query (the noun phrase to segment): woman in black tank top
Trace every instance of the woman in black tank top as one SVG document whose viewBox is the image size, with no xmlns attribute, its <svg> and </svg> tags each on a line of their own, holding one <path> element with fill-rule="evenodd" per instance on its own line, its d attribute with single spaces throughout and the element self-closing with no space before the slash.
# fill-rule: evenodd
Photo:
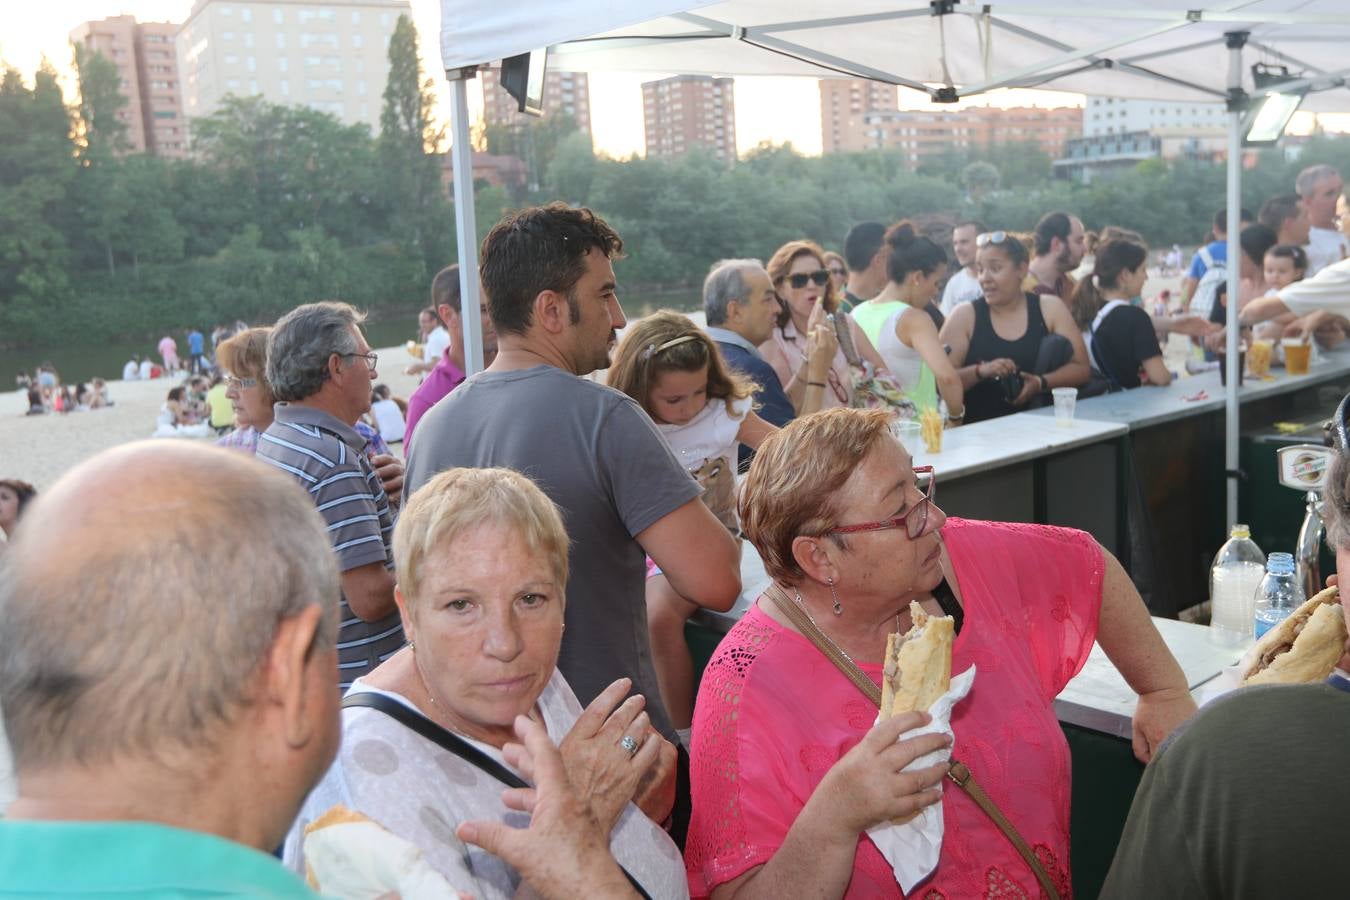
<svg viewBox="0 0 1350 900">
<path fill-rule="evenodd" d="M 1081 386 L 1091 373 L 1082 336 L 1062 300 L 1028 293 L 1021 288 L 1030 261 L 1026 246 L 1006 232 L 992 232 L 978 237 L 977 270 L 984 296 L 953 311 L 941 333 L 942 341 L 951 347 L 951 361 L 961 374 L 966 396 L 966 422 L 974 422 L 1010 414 L 1025 408 L 1030 401 L 1054 387 Z M 1000 337 L 994 323 L 1015 327 L 1020 318 L 1026 324 L 1015 338 Z"/>
</svg>

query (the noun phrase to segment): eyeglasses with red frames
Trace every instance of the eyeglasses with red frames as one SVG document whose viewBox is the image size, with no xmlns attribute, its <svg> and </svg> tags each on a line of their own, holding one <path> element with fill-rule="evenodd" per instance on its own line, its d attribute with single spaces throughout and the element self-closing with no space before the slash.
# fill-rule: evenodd
<svg viewBox="0 0 1350 900">
<path fill-rule="evenodd" d="M 917 480 L 927 477 L 927 484 L 925 488 L 921 488 L 922 494 L 921 500 L 903 515 L 879 521 L 837 527 L 825 533 L 829 535 L 858 533 L 885 530 L 903 527 L 910 539 L 916 539 L 923 534 L 935 494 L 936 473 L 933 466 L 920 466 L 913 469 Z"/>
</svg>

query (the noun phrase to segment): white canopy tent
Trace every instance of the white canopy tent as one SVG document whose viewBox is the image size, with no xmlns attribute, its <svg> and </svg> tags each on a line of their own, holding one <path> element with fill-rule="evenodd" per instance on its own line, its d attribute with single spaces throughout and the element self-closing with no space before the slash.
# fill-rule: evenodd
<svg viewBox="0 0 1350 900">
<path fill-rule="evenodd" d="M 1114 0 L 1077 0 L 1073 3 L 1000 0 L 979 4 L 949 0 L 734 0 L 714 4 L 677 0 L 555 0 L 491 5 L 477 0 L 442 0 L 442 58 L 453 87 L 454 173 L 462 295 L 472 308 L 478 291 L 466 80 L 478 66 L 547 46 L 550 68 L 573 71 L 643 71 L 686 74 L 844 76 L 871 78 L 928 94 L 936 102 L 951 102 L 1000 88 L 1037 87 L 1109 96 L 1214 102 L 1258 93 L 1249 69 L 1253 61 L 1287 65 L 1309 91 L 1303 109 L 1350 111 L 1350 0 L 1154 0 L 1138 8 Z M 1236 304 L 1229 304 L 1226 470 L 1236 471 L 1238 433 Z M 1239 258 L 1237 212 L 1240 206 L 1240 112 L 1231 112 L 1228 160 L 1229 259 Z M 481 338 L 477 316 L 464 316 L 469 370 L 481 369 Z M 1229 476 L 1228 521 L 1237 519 L 1237 485 Z M 1238 268 L 1229 267 L 1229 296 L 1238 296 Z"/>
</svg>

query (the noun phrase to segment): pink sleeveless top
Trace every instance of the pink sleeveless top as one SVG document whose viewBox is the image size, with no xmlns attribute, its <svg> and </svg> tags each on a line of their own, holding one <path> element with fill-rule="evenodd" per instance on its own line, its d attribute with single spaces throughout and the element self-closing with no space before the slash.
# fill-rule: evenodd
<svg viewBox="0 0 1350 900">
<path fill-rule="evenodd" d="M 1071 529 L 950 519 L 942 531 L 964 602 L 964 625 L 953 646 L 953 673 L 979 668 L 971 694 L 956 708 L 954 756 L 962 760 L 1030 844 L 1065 898 L 1072 894 L 1069 870 L 1070 754 L 1053 710 L 1053 699 L 1085 663 L 1096 635 L 1104 570 L 1102 550 L 1090 535 Z M 823 775 L 869 731 L 877 710 L 806 638 L 777 624 L 756 606 L 727 634 L 702 677 L 693 723 L 692 772 L 693 814 L 685 853 L 691 893 L 696 898 L 770 860 Z M 963 791 L 947 783 L 942 800 L 946 828 L 939 868 L 911 895 L 922 898 L 1033 898 L 1042 895 L 1034 876 L 1008 840 Z M 847 898 L 903 897 L 889 865 L 866 835 L 860 836 Z M 881 665 L 862 665 L 863 670 L 880 684 Z"/>
</svg>

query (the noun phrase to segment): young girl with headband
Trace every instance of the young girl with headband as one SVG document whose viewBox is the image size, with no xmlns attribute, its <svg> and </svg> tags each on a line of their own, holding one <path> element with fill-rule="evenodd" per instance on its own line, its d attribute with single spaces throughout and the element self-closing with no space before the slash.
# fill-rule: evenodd
<svg viewBox="0 0 1350 900">
<path fill-rule="evenodd" d="M 679 460 L 703 488 L 702 499 L 733 535 L 739 535 L 735 489 L 737 444 L 755 448 L 776 429 L 752 410 L 754 385 L 727 369 L 714 342 L 686 316 L 662 310 L 635 323 L 625 334 L 609 371 L 608 384 L 635 399 L 647 412 Z M 648 624 L 654 662 L 666 709 L 687 743 L 693 708 L 694 686 L 692 663 L 684 637 L 684 623 L 700 607 L 697 598 L 683 598 L 650 560 L 647 586 Z"/>
</svg>

